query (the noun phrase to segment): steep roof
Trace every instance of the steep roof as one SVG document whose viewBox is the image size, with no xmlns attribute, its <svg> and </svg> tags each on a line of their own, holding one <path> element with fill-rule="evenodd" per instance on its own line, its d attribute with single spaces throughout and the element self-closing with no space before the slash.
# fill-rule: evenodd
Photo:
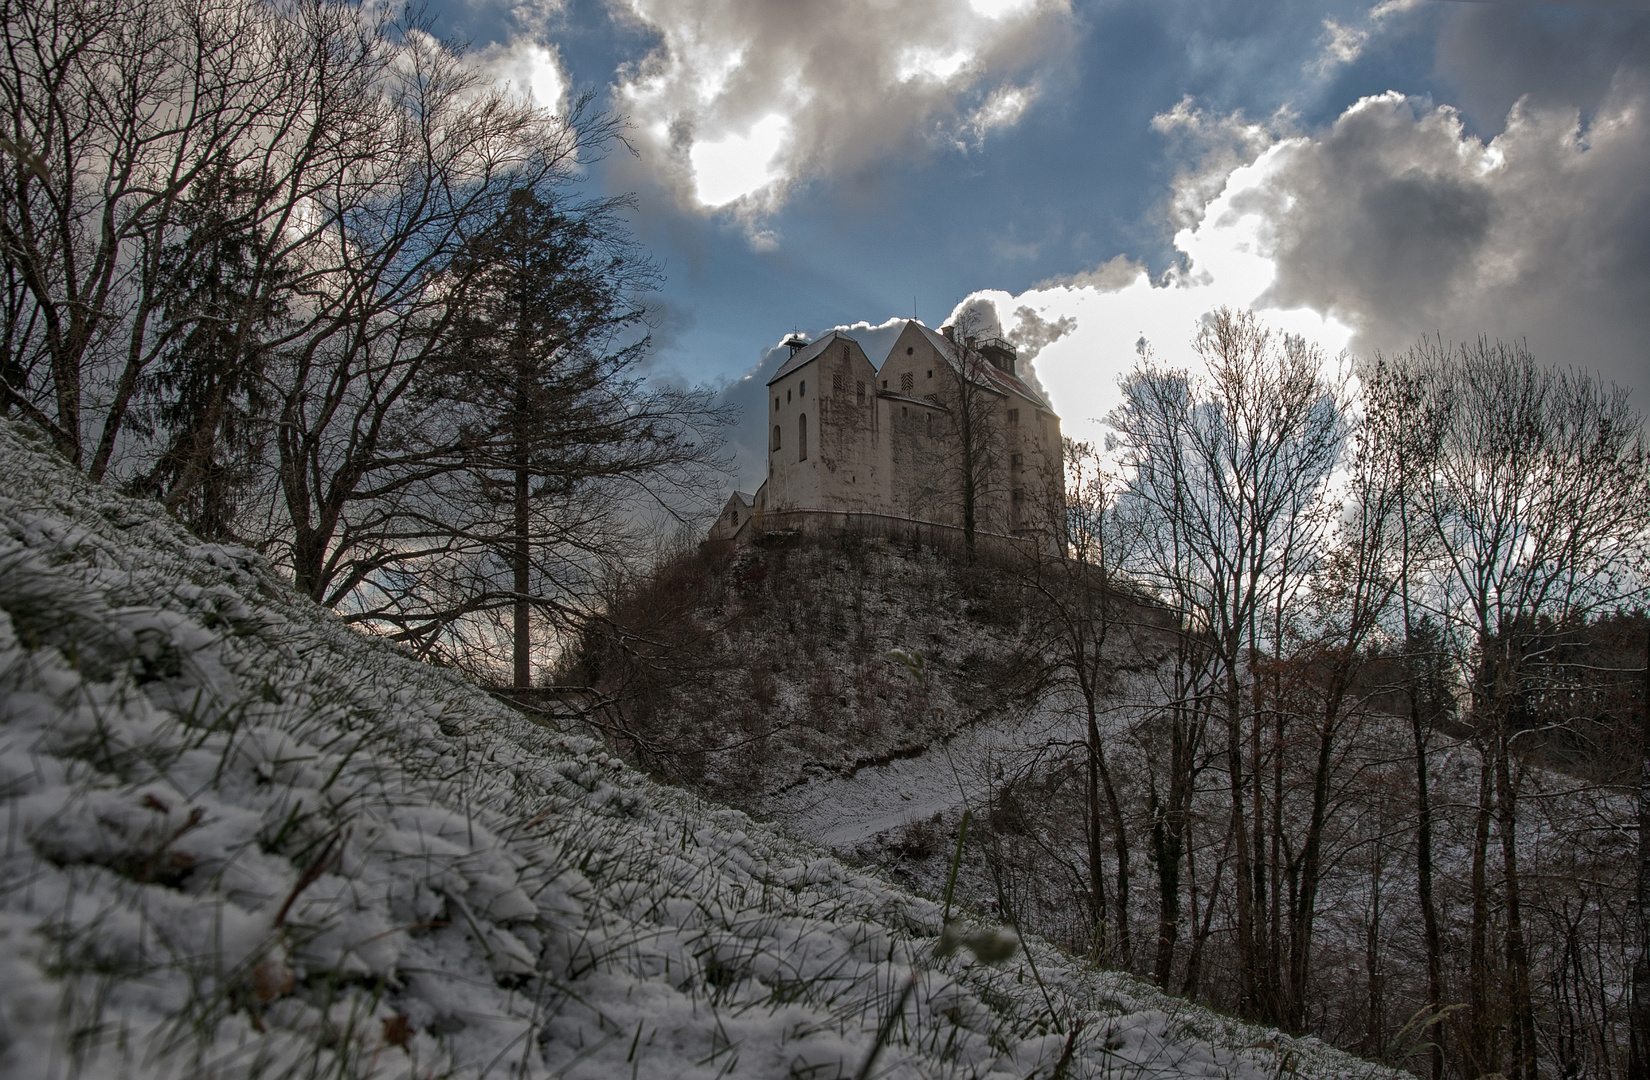
<svg viewBox="0 0 1650 1080">
<path fill-rule="evenodd" d="M 1052 409 L 1045 399 L 1015 374 L 1011 374 L 982 359 L 980 366 L 992 388 L 1004 392 L 1010 390 L 1031 401 L 1039 407 L 1052 413 Z M 916 327 L 955 369 L 959 362 L 954 343 L 941 334 L 913 320 L 907 323 Z"/>
<path fill-rule="evenodd" d="M 839 339 L 850 342 L 858 346 L 857 340 L 839 331 L 834 330 L 795 352 L 768 381 L 768 386 L 819 357 L 833 340 Z"/>
</svg>

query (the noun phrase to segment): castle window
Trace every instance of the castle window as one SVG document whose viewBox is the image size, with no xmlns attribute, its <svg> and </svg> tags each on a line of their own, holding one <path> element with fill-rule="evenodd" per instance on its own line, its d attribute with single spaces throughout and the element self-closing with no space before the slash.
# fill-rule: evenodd
<svg viewBox="0 0 1650 1080">
<path fill-rule="evenodd" d="M 787 389 L 786 394 L 786 402 L 789 403 L 792 397 L 792 391 L 789 389 Z"/>
<path fill-rule="evenodd" d="M 1019 410 L 1016 408 L 1007 410 L 1007 418 L 1009 426 L 1018 426 L 1019 420 Z"/>
<path fill-rule="evenodd" d="M 913 388 L 914 376 L 912 372 L 906 372 L 901 375 L 900 379 L 901 391 L 905 393 L 911 392 Z"/>
<path fill-rule="evenodd" d="M 907 355 L 914 355 L 914 347 L 907 347 Z"/>
<path fill-rule="evenodd" d="M 843 390 L 844 382 L 843 376 L 841 372 L 834 372 L 832 376 L 833 386 L 833 393 L 839 393 Z"/>
<path fill-rule="evenodd" d="M 806 382 L 804 380 L 799 383 L 798 396 L 805 396 L 806 386 Z"/>
<path fill-rule="evenodd" d="M 933 427 L 934 413 L 926 413 L 926 420 L 927 430 L 930 435 L 933 433 Z"/>
<path fill-rule="evenodd" d="M 780 406 L 780 399 L 776 396 L 774 400 L 774 408 L 777 410 Z"/>
<path fill-rule="evenodd" d="M 798 421 L 798 433 L 799 461 L 807 461 L 807 423 L 805 414 L 799 414 Z"/>
<path fill-rule="evenodd" d="M 856 392 L 860 403 L 863 404 L 865 397 L 865 385 L 863 381 L 856 381 Z"/>
<path fill-rule="evenodd" d="M 882 389 L 886 390 L 888 387 L 888 380 L 884 379 L 882 382 Z"/>
<path fill-rule="evenodd" d="M 772 430 L 771 443 L 771 450 L 778 451 L 781 447 L 781 433 L 782 429 L 779 425 L 775 425 Z"/>
<path fill-rule="evenodd" d="M 1023 455 L 1018 453 L 1011 454 L 1011 469 L 1015 472 L 1019 472 L 1023 467 Z"/>
<path fill-rule="evenodd" d="M 1024 498 L 1024 492 L 1023 488 L 1013 488 L 1011 495 L 1012 501 L 1017 504 L 1023 502 Z"/>
<path fill-rule="evenodd" d="M 902 418 L 908 416 L 908 407 L 902 405 Z"/>
<path fill-rule="evenodd" d="M 928 369 L 926 375 L 927 379 L 933 379 L 933 373 L 932 369 Z"/>
</svg>

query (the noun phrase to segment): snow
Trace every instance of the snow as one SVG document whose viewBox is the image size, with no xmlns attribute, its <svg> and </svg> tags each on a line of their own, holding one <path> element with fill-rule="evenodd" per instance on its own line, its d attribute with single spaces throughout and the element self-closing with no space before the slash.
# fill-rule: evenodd
<svg viewBox="0 0 1650 1080">
<path fill-rule="evenodd" d="M 853 1077 L 895 1003 L 913 988 L 874 1070 L 878 1077 L 1151 1077 L 1396 1076 L 1306 1040 L 1289 1040 L 1164 997 L 1128 977 L 1086 968 L 1034 940 L 1000 967 L 941 951 L 941 908 L 742 815 L 648 781 L 591 742 L 537 727 L 458 678 L 350 629 L 298 596 L 250 550 L 197 543 L 157 508 L 82 482 L 25 429 L 0 421 L 0 725 L 0 788 L 6 836 L 0 854 L 0 1075 L 22 1077 L 483 1076 L 558 1077 Z"/>
</svg>

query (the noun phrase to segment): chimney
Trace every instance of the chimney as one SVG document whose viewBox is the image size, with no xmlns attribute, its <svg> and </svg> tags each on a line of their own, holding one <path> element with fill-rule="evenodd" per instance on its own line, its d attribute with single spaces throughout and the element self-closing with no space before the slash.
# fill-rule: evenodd
<svg viewBox="0 0 1650 1080">
<path fill-rule="evenodd" d="M 946 340 L 954 342 L 954 325 L 945 325 L 940 328 L 940 332 Z"/>
</svg>

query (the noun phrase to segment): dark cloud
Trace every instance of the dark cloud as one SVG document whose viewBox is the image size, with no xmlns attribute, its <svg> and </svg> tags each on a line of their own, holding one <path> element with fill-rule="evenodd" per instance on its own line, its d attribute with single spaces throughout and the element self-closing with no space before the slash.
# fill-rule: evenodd
<svg viewBox="0 0 1650 1080">
<path fill-rule="evenodd" d="M 1043 348 L 1072 332 L 1076 326 L 1076 320 L 1070 316 L 1061 316 L 1052 322 L 1045 320 L 1035 309 L 1021 304 L 1015 312 L 1017 322 L 1011 338 L 1016 346 L 1021 360 L 1029 364 Z"/>
<path fill-rule="evenodd" d="M 1279 275 L 1265 302 L 1281 307 L 1305 306 L 1333 314 L 1355 329 L 1355 350 L 1398 350 L 1425 333 L 1460 339 L 1484 334 L 1527 341 L 1547 361 L 1590 367 L 1650 397 L 1650 81 L 1620 72 L 1587 121 L 1571 108 L 1518 105 L 1509 113 L 1502 133 L 1487 144 L 1466 131 L 1457 112 L 1392 94 L 1360 101 L 1319 138 L 1289 140 L 1272 149 L 1274 175 L 1246 198 L 1267 219 Z"/>
<path fill-rule="evenodd" d="M 1603 6 L 1585 8 L 1505 4 L 1451 4 L 1435 48 L 1436 75 L 1452 92 L 1451 98 L 1481 132 L 1498 134 L 1514 104 L 1523 98 L 1529 107 L 1577 109 L 1587 116 L 1597 107 L 1621 73 L 1650 71 L 1650 14 L 1641 3 L 1635 12 L 1622 2 L 1615 11 Z"/>
</svg>

